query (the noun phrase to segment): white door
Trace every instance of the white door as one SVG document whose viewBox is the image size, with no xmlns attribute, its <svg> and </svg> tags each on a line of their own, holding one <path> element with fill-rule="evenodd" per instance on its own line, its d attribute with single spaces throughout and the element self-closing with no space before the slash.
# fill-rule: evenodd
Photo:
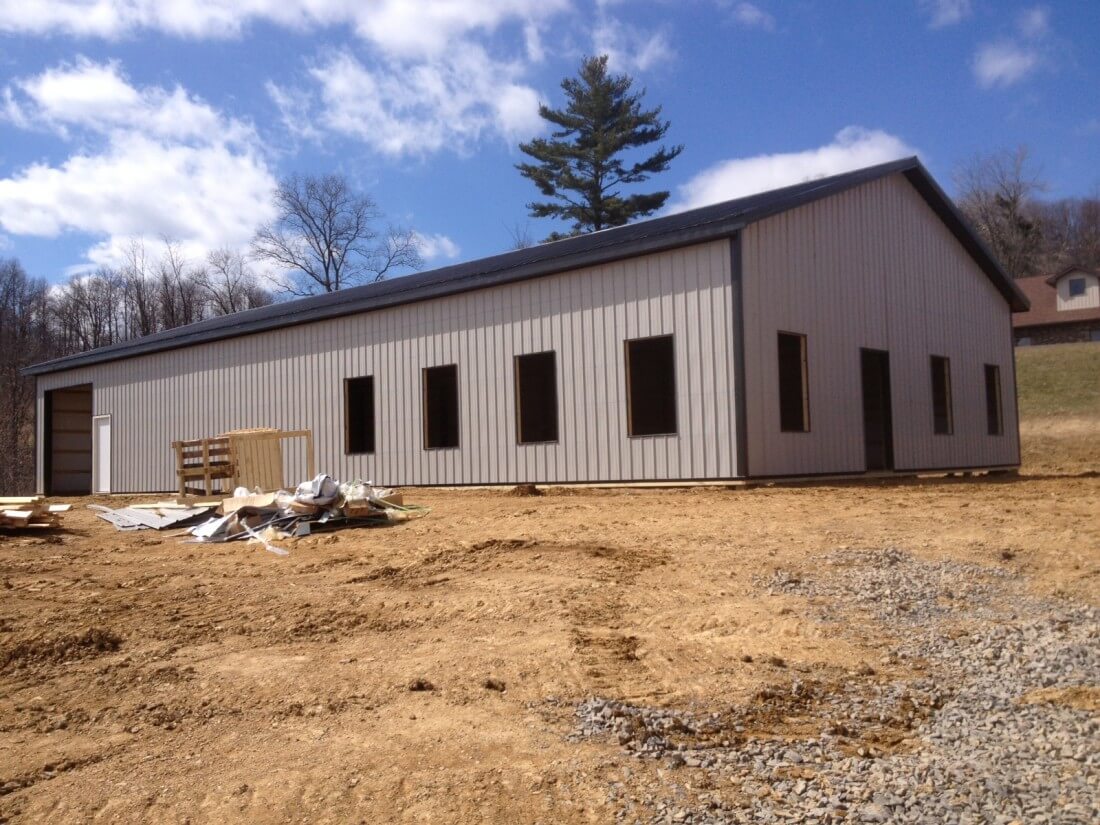
<svg viewBox="0 0 1100 825">
<path fill-rule="evenodd" d="M 93 417 L 93 443 L 92 447 L 93 459 L 93 493 L 111 493 L 111 424 L 109 415 L 102 415 Z"/>
</svg>

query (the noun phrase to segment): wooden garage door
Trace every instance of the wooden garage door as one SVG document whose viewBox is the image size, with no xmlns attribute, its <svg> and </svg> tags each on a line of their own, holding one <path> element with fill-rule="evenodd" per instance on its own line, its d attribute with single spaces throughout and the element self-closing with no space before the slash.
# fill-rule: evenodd
<svg viewBox="0 0 1100 825">
<path fill-rule="evenodd" d="M 58 495 L 86 495 L 91 492 L 92 476 L 92 409 L 93 401 L 91 384 L 49 392 L 48 397 L 49 430 L 48 455 L 48 493 Z"/>
</svg>

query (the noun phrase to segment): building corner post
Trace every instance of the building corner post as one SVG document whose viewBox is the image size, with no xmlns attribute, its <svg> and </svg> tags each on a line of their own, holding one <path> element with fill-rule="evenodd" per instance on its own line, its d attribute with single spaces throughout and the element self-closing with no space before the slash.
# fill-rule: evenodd
<svg viewBox="0 0 1100 825">
<path fill-rule="evenodd" d="M 729 237 L 732 305 L 733 342 L 733 385 L 734 391 L 733 408 L 735 428 L 735 475 L 740 478 L 749 478 L 748 451 L 747 403 L 745 392 L 745 353 L 743 271 L 742 229 Z"/>
</svg>

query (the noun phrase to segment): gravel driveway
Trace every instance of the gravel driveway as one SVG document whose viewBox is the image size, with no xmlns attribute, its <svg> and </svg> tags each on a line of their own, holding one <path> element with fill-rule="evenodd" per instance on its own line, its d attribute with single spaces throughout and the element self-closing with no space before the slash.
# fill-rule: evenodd
<svg viewBox="0 0 1100 825">
<path fill-rule="evenodd" d="M 1100 610 L 1072 603 L 1029 597 L 1016 575 L 1001 570 L 947 561 L 931 563 L 894 549 L 840 551 L 824 558 L 812 577 L 781 571 L 756 582 L 762 590 L 807 598 L 818 622 L 844 636 L 864 621 L 877 623 L 898 642 L 883 652 L 881 667 L 900 666 L 915 677 L 884 679 L 870 665 L 849 682 L 828 685 L 796 678 L 787 686 L 762 692 L 753 704 L 710 713 L 639 707 L 597 697 L 578 705 L 575 738 L 609 738 L 635 758 L 657 762 L 656 779 L 613 784 L 609 795 L 619 803 L 621 821 L 704 823 L 750 822 L 1095 823 L 1100 819 Z M 813 732 L 805 736 L 769 736 L 761 717 L 801 718 Z"/>
</svg>

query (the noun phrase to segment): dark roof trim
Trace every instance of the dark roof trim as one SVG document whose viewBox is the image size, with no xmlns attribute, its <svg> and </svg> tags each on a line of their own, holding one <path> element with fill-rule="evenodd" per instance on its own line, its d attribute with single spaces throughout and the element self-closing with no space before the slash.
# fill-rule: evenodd
<svg viewBox="0 0 1100 825">
<path fill-rule="evenodd" d="M 920 163 L 915 158 L 913 168 L 905 170 L 904 174 L 952 232 L 956 238 L 991 280 L 1008 302 L 1013 312 L 1024 312 L 1030 308 L 1030 302 L 1008 273 L 1000 265 L 993 254 L 957 207 Z"/>
<path fill-rule="evenodd" d="M 732 236 L 746 225 L 895 173 L 904 173 L 1003 294 L 1014 311 L 1028 309 L 1026 299 L 921 164 L 913 157 L 667 216 L 399 278 L 224 316 L 28 367 L 23 372 L 27 375 L 40 375 L 360 313 L 501 285 Z"/>
<path fill-rule="evenodd" d="M 1058 272 L 1051 275 L 1045 279 L 1047 284 L 1053 286 L 1064 277 L 1075 272 L 1079 272 L 1096 276 L 1100 276 L 1100 271 L 1087 268 L 1082 266 L 1075 265 L 1071 265 Z"/>
</svg>

